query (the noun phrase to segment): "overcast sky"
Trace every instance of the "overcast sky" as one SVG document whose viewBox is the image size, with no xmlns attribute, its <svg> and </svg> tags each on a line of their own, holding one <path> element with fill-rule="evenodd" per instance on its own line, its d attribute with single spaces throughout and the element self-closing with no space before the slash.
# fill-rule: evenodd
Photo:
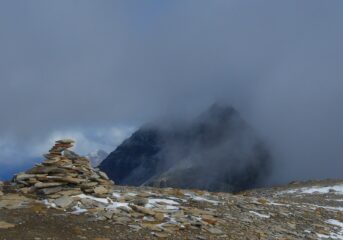
<svg viewBox="0 0 343 240">
<path fill-rule="evenodd" d="M 161 1 L 144 1 L 30 0 L 1 0 L 0 7 L 0 165 L 6 166 L 20 164 L 46 151 L 53 140 L 60 137 L 72 137 L 78 139 L 78 150 L 84 154 L 100 148 L 110 151 L 141 124 L 163 117 L 194 116 L 216 101 L 225 102 L 237 108 L 243 116 L 269 144 L 275 156 L 274 182 L 298 179 L 333 177 L 343 177 L 343 106 L 343 1 L 290 0 L 250 1 L 203 1 L 199 0 Z"/>
</svg>

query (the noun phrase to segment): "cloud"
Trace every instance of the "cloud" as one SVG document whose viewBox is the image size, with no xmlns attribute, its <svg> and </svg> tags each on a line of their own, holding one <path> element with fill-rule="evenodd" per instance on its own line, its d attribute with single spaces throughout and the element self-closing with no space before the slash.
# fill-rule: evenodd
<svg viewBox="0 0 343 240">
<path fill-rule="evenodd" d="M 108 129 L 112 127 L 131 126 L 137 127 L 146 122 L 159 118 L 193 117 L 217 100 L 234 105 L 248 122 L 271 143 L 277 159 L 275 181 L 287 181 L 295 178 L 324 177 L 339 177 L 343 154 L 339 145 L 343 131 L 341 124 L 343 116 L 340 104 L 343 100 L 343 90 L 341 65 L 343 53 L 341 43 L 343 39 L 342 20 L 342 1 L 225 1 L 99 1 L 75 0 L 47 1 L 0 1 L 0 110 L 0 140 L 7 143 L 0 145 L 8 152 L 26 152 L 33 144 L 39 146 L 58 134 L 67 135 L 71 133 L 80 139 L 96 139 L 99 143 L 87 140 L 79 144 L 82 151 L 91 146 L 107 146 L 100 136 L 87 136 L 99 129 Z M 0 163 L 13 161 L 1 156 Z M 42 148 L 34 147 L 36 152 Z"/>
</svg>

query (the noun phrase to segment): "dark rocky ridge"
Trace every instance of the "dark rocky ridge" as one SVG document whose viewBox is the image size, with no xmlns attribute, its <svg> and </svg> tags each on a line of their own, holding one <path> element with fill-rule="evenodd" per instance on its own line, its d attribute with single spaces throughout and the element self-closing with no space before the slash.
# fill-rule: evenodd
<svg viewBox="0 0 343 240">
<path fill-rule="evenodd" d="M 258 139 L 251 127 L 243 120 L 234 108 L 216 104 L 191 122 L 183 123 L 174 123 L 164 126 L 151 124 L 142 127 L 126 140 L 99 165 L 100 169 L 108 174 L 108 176 L 118 184 L 139 186 L 140 185 L 147 185 L 159 187 L 172 187 L 205 189 L 213 191 L 238 191 L 258 186 L 268 174 L 271 160 L 270 154 L 262 141 Z"/>
</svg>

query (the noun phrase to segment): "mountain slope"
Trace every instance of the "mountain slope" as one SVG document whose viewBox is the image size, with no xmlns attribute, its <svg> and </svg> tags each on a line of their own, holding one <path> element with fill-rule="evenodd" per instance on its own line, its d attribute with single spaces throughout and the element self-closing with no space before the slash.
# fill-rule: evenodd
<svg viewBox="0 0 343 240">
<path fill-rule="evenodd" d="M 110 178 L 119 184 L 130 185 L 149 185 L 161 187 L 171 187 L 196 188 L 217 191 L 238 191 L 258 185 L 268 173 L 271 159 L 269 152 L 261 141 L 255 135 L 253 131 L 234 108 L 216 104 L 191 122 L 173 123 L 163 126 L 159 124 L 152 124 L 144 126 L 127 139 L 100 164 L 100 169 L 108 174 Z"/>
</svg>

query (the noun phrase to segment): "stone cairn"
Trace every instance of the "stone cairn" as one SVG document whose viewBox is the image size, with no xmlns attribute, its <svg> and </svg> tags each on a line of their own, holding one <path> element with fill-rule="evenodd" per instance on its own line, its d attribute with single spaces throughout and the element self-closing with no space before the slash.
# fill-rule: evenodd
<svg viewBox="0 0 343 240">
<path fill-rule="evenodd" d="M 45 160 L 31 169 L 24 173 L 20 173 L 14 176 L 13 180 L 16 184 L 20 192 L 27 194 L 35 194 L 43 198 L 58 198 L 62 196 L 70 196 L 84 193 L 100 197 L 105 197 L 109 193 L 110 193 L 114 183 L 108 177 L 105 173 L 93 168 L 87 158 L 80 156 L 68 149 L 74 146 L 73 145 L 74 141 L 69 139 L 66 139 L 57 141 L 47 154 L 44 154 Z"/>
</svg>

